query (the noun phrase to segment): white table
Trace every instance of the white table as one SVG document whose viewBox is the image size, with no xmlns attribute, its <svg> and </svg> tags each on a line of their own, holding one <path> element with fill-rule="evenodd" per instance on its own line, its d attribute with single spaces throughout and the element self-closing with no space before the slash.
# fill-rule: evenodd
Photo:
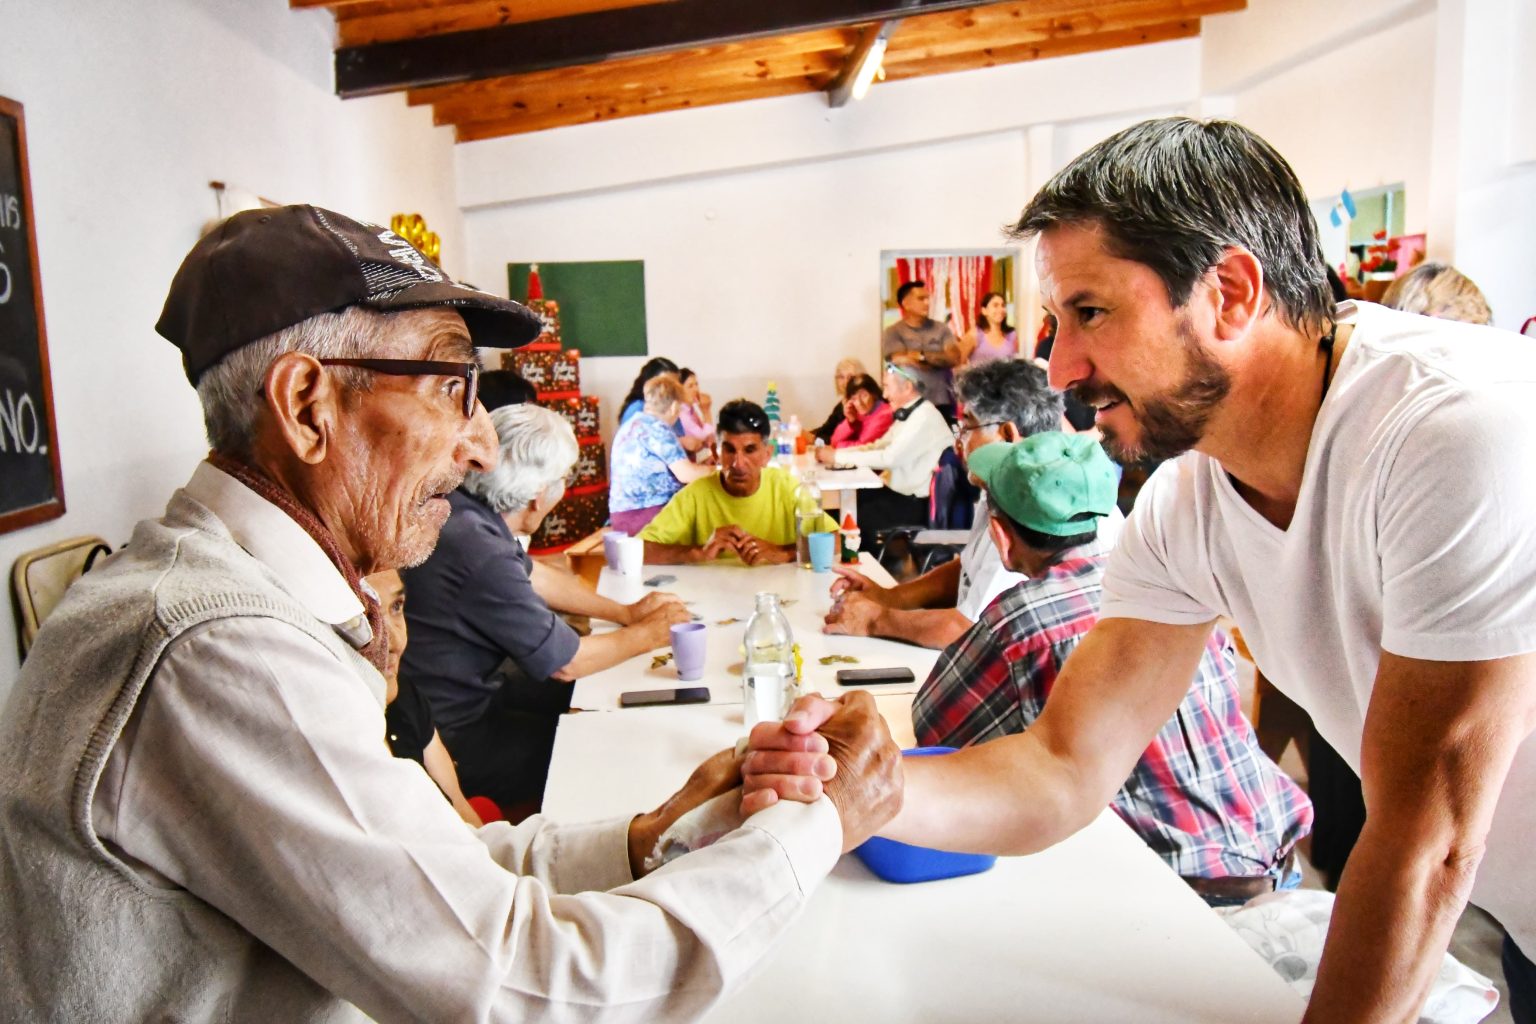
<svg viewBox="0 0 1536 1024">
<path fill-rule="evenodd" d="M 845 856 L 755 974 L 706 1018 L 718 1022 L 835 1021 L 921 1022 L 980 1021 L 1295 1024 L 1304 1008 L 1299 998 L 1111 812 L 1106 810 L 1090 827 L 1050 850 L 1028 857 L 1001 859 L 991 871 L 966 878 L 901 887 L 878 881 L 854 858 Z M 649 810 L 674 791 L 697 763 L 736 738 L 741 710 L 727 705 L 633 709 L 620 714 L 573 714 L 561 718 L 544 803 L 544 812 L 557 820 L 575 821 Z M 880 701 L 886 715 L 899 714 L 899 697 Z"/>
<path fill-rule="evenodd" d="M 706 626 L 706 664 L 702 680 L 681 682 L 672 663 L 651 669 L 652 655 L 643 655 L 575 682 L 571 707 L 584 710 L 616 710 L 622 692 L 683 686 L 707 686 L 712 704 L 741 704 L 742 639 L 759 591 L 773 591 L 792 603 L 783 608 L 803 657 L 803 678 L 806 690 L 832 695 L 847 689 L 836 684 L 835 673 L 840 668 L 907 667 L 914 673 L 912 683 L 865 687 L 876 693 L 914 693 L 930 673 L 939 652 L 891 640 L 865 637 L 829 636 L 820 631 L 832 602 L 828 591 L 836 576 L 831 573 L 814 573 L 794 565 L 747 567 L 733 559 L 714 564 L 682 566 L 645 566 L 644 578 L 671 574 L 676 580 L 659 588 L 679 595 Z M 616 600 L 631 602 L 649 590 L 630 586 L 604 568 L 598 591 Z M 868 553 L 861 553 L 860 571 L 885 586 L 895 582 Z M 858 664 L 820 664 L 819 658 L 836 654 L 857 657 Z"/>
<path fill-rule="evenodd" d="M 879 475 L 873 470 L 866 467 L 836 469 L 818 464 L 810 452 L 795 456 L 795 464 L 801 475 L 802 479 L 814 484 L 824 493 L 832 490 L 838 494 L 839 523 L 846 515 L 853 515 L 857 523 L 857 511 L 856 496 L 858 490 L 882 487 L 883 483 Z"/>
</svg>

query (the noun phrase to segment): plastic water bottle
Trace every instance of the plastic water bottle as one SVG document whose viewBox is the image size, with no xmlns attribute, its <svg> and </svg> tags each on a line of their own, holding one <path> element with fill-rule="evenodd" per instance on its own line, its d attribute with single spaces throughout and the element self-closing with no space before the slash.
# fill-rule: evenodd
<svg viewBox="0 0 1536 1024">
<path fill-rule="evenodd" d="M 808 535 L 819 531 L 824 513 L 822 506 L 820 490 L 815 483 L 808 480 L 802 480 L 795 490 L 793 497 L 793 504 L 795 511 L 795 529 L 797 561 L 803 569 L 811 569 Z"/>
<path fill-rule="evenodd" d="M 776 451 L 777 461 L 780 466 L 786 468 L 790 467 L 793 463 L 794 447 L 793 437 L 789 424 L 780 422 L 775 432 L 776 438 Z"/>
<path fill-rule="evenodd" d="M 795 696 L 795 673 L 792 630 L 780 606 L 778 594 L 765 592 L 756 595 L 756 609 L 747 626 L 744 639 L 743 696 L 745 727 L 749 730 L 759 722 L 782 720 Z"/>
</svg>

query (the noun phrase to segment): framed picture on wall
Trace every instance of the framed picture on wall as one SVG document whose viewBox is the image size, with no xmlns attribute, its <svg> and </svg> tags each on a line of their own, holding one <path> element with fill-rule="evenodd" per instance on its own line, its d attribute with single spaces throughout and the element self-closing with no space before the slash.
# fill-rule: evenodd
<svg viewBox="0 0 1536 1024">
<path fill-rule="evenodd" d="M 27 161 L 22 104 L 0 97 L 0 533 L 17 529 L 64 515 L 65 505 L 53 405 Z"/>
<path fill-rule="evenodd" d="M 900 321 L 904 315 L 897 298 L 908 283 L 921 283 L 927 291 L 930 319 L 947 323 L 967 354 L 980 350 L 985 354 L 1012 346 L 1007 355 L 1032 355 L 1033 337 L 1024 342 L 1001 340 L 1014 333 L 1019 320 L 1015 283 L 1019 251 L 1011 248 L 948 250 L 894 250 L 881 252 L 881 331 Z M 993 318 L 1001 332 L 986 329 Z M 983 307 L 990 307 L 990 317 Z"/>
</svg>

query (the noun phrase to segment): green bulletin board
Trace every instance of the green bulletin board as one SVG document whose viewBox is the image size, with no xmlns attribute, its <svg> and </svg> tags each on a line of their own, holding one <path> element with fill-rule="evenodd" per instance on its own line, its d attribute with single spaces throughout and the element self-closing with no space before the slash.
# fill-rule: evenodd
<svg viewBox="0 0 1536 1024">
<path fill-rule="evenodd" d="M 648 354 L 643 260 L 580 262 L 537 262 L 544 297 L 559 304 L 562 340 L 566 348 L 579 350 L 583 357 L 618 356 L 644 356 Z M 509 296 L 521 302 L 527 298 L 529 263 L 508 263 Z"/>
</svg>

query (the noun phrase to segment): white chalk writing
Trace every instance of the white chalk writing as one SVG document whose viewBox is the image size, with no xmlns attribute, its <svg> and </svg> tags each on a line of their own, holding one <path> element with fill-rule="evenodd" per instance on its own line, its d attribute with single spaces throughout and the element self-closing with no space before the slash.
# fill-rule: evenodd
<svg viewBox="0 0 1536 1024">
<path fill-rule="evenodd" d="M 0 405 L 0 454 L 12 451 L 30 454 L 46 454 L 48 449 L 38 413 L 30 395 L 22 392 L 19 401 L 11 389 L 6 389 Z"/>
</svg>

